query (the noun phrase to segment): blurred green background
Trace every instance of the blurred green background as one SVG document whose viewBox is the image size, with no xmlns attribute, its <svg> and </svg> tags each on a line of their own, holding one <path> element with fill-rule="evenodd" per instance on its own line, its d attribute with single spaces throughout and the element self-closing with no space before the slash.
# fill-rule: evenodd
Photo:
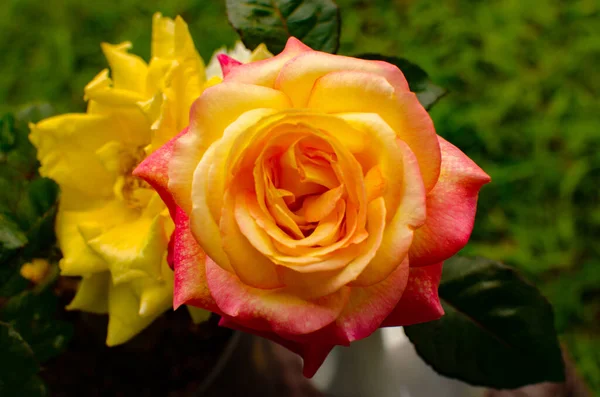
<svg viewBox="0 0 600 397">
<path fill-rule="evenodd" d="M 540 287 L 555 307 L 557 328 L 590 386 L 600 394 L 600 159 L 600 4 L 599 0 L 491 0 L 484 2 L 468 0 L 338 0 L 343 19 L 341 54 L 372 52 L 405 57 L 425 68 L 435 82 L 451 91 L 431 112 L 439 133 L 461 148 L 490 174 L 494 182 L 482 189 L 476 226 L 466 252 L 498 259 L 519 268 Z M 206 61 L 217 47 L 234 44 L 236 34 L 226 21 L 223 0 L 123 0 L 109 3 L 78 0 L 4 0 L 0 12 L 0 113 L 33 101 L 50 101 L 60 112 L 84 110 L 83 86 L 106 65 L 98 43 L 131 40 L 134 44 L 134 52 L 149 59 L 151 16 L 157 10 L 169 16 L 182 15 L 189 24 L 197 47 Z"/>
</svg>

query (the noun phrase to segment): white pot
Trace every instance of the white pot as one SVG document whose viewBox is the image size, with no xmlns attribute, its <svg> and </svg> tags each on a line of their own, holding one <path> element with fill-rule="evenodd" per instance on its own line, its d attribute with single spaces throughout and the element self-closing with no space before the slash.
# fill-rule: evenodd
<svg viewBox="0 0 600 397">
<path fill-rule="evenodd" d="M 333 397 L 481 397 L 485 394 L 483 388 L 476 388 L 461 382 L 439 375 L 420 358 L 401 327 L 379 329 L 369 337 L 353 343 L 350 347 L 336 347 L 331 353 L 313 379 L 313 384 L 320 390 Z"/>
</svg>

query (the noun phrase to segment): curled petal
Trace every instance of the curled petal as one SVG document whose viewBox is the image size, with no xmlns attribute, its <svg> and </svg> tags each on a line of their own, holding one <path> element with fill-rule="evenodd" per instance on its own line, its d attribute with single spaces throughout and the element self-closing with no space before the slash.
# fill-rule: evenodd
<svg viewBox="0 0 600 397">
<path fill-rule="evenodd" d="M 425 224 L 415 232 L 415 236 L 409 252 L 411 266 L 423 266 L 442 261 L 452 256 L 466 245 L 473 229 L 478 193 L 481 187 L 490 181 L 490 177 L 468 157 L 457 148 L 442 138 L 438 138 L 442 152 L 442 166 L 439 180 L 433 189 L 427 194 L 427 218 Z"/>
<path fill-rule="evenodd" d="M 139 93 L 144 93 L 148 68 L 145 62 L 139 57 L 127 52 L 133 45 L 129 42 L 125 42 L 118 45 L 103 43 L 101 46 L 110 66 L 113 75 L 114 87 L 118 89 L 123 89 Z"/>
<path fill-rule="evenodd" d="M 386 211 L 383 198 L 379 198 L 371 202 L 368 207 L 367 224 L 367 230 L 368 236 L 362 244 L 348 247 L 352 255 L 347 265 L 340 270 L 306 273 L 302 273 L 282 267 L 281 272 L 284 282 L 293 293 L 298 295 L 311 297 L 322 296 L 333 293 L 352 281 L 356 280 L 376 254 L 382 240 L 384 232 Z M 341 255 L 339 252 L 335 255 Z"/>
<path fill-rule="evenodd" d="M 382 326 L 403 326 L 436 320 L 444 314 L 438 295 L 438 287 L 441 279 L 442 269 L 442 262 L 433 265 L 418 267 L 410 267 L 407 286 L 398 304 L 383 322 Z"/>
<path fill-rule="evenodd" d="M 226 54 L 218 54 L 217 57 L 221 67 L 223 75 L 224 76 L 226 77 L 233 68 L 243 64 L 240 62 L 231 57 Z"/>
<path fill-rule="evenodd" d="M 232 317 L 235 321 L 255 330 L 271 331 L 281 334 L 307 334 L 318 330 L 333 322 L 342 311 L 348 300 L 349 288 L 344 287 L 332 294 L 315 299 L 303 299 L 282 289 L 266 290 L 251 287 L 241 282 L 236 275 L 223 269 L 207 257 L 206 264 L 206 275 L 209 288 L 220 310 L 226 315 Z"/>
</svg>

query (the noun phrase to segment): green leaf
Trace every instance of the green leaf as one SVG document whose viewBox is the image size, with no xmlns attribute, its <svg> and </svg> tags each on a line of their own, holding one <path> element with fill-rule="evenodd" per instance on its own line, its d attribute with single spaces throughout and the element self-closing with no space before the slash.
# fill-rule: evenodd
<svg viewBox="0 0 600 397">
<path fill-rule="evenodd" d="M 313 49 L 331 53 L 335 53 L 339 47 L 340 29 L 340 18 L 338 6 L 331 0 L 227 0 L 226 4 L 229 21 L 239 34 L 246 47 L 253 49 L 261 43 L 265 43 L 270 51 L 277 53 L 283 50 L 288 38 L 294 36 Z"/>
<path fill-rule="evenodd" d="M 0 361 L 0 395 L 7 396 L 42 396 L 46 395 L 46 389 L 42 382 L 36 375 L 39 370 L 39 366 L 32 349 L 17 331 L 9 324 L 0 322 L 0 357 L 3 357 Z"/>
<path fill-rule="evenodd" d="M 405 327 L 406 334 L 414 345 L 419 355 L 440 374 L 474 384 L 498 389 L 513 388 L 546 381 L 557 382 L 564 380 L 564 368 L 561 353 L 554 326 L 552 307 L 535 287 L 525 281 L 512 269 L 499 263 L 481 258 L 455 257 L 445 262 L 439 292 L 445 314 L 441 319 L 426 323 Z"/>
<path fill-rule="evenodd" d="M 0 251 L 8 250 L 12 250 L 23 247 L 28 241 L 26 235 L 14 221 L 10 219 L 4 214 L 0 214 Z"/>
<path fill-rule="evenodd" d="M 9 324 L 0 321 L 0 348 L 2 360 L 0 360 L 0 374 L 2 381 L 0 384 L 5 383 L 11 383 L 21 381 L 27 379 L 39 371 L 39 366 L 35 358 L 33 351 L 27 343 L 17 331 Z"/>
<path fill-rule="evenodd" d="M 409 84 L 411 91 L 415 92 L 421 104 L 428 110 L 442 97 L 447 93 L 445 89 L 436 85 L 430 81 L 428 74 L 421 68 L 417 65 L 403 58 L 370 53 L 358 55 L 356 57 L 363 59 L 384 61 L 392 64 L 398 67 L 403 73 Z"/>
<path fill-rule="evenodd" d="M 74 332 L 70 323 L 58 320 L 55 317 L 58 303 L 58 299 L 49 287 L 41 291 L 35 290 L 28 290 L 10 298 L 0 312 L 1 319 L 11 324 L 29 344 L 39 362 L 43 362 L 57 355 L 65 349 Z"/>
</svg>

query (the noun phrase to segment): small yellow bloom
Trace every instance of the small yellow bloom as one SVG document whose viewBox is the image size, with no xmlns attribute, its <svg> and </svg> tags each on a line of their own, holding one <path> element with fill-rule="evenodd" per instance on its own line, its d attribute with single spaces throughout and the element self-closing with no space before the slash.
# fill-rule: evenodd
<svg viewBox="0 0 600 397">
<path fill-rule="evenodd" d="M 47 260 L 35 258 L 30 262 L 26 263 L 21 267 L 20 272 L 21 276 L 26 279 L 36 284 L 40 283 L 45 279 L 49 272 L 50 266 Z"/>
<path fill-rule="evenodd" d="M 86 114 L 66 114 L 50 118 L 31 126 L 30 140 L 37 148 L 41 174 L 55 180 L 61 187 L 61 198 L 56 226 L 57 237 L 64 256 L 59 264 L 63 276 L 83 276 L 78 292 L 67 309 L 109 314 L 107 345 L 115 345 L 126 342 L 173 305 L 173 273 L 167 263 L 167 245 L 174 226 L 167 209 L 155 191 L 147 184 L 130 173 L 147 156 L 181 131 L 188 124 L 191 105 L 206 87 L 221 82 L 218 76 L 207 82 L 204 63 L 195 48 L 186 23 L 179 16 L 173 20 L 156 13 L 153 18 L 151 59 L 149 63 L 130 53 L 131 43 L 127 42 L 117 45 L 101 44 L 111 70 L 102 70 L 85 88 L 85 98 L 88 104 Z M 207 314 L 193 313 L 193 319 L 203 320 Z M 262 48 L 254 56 L 265 56 Z"/>
</svg>

